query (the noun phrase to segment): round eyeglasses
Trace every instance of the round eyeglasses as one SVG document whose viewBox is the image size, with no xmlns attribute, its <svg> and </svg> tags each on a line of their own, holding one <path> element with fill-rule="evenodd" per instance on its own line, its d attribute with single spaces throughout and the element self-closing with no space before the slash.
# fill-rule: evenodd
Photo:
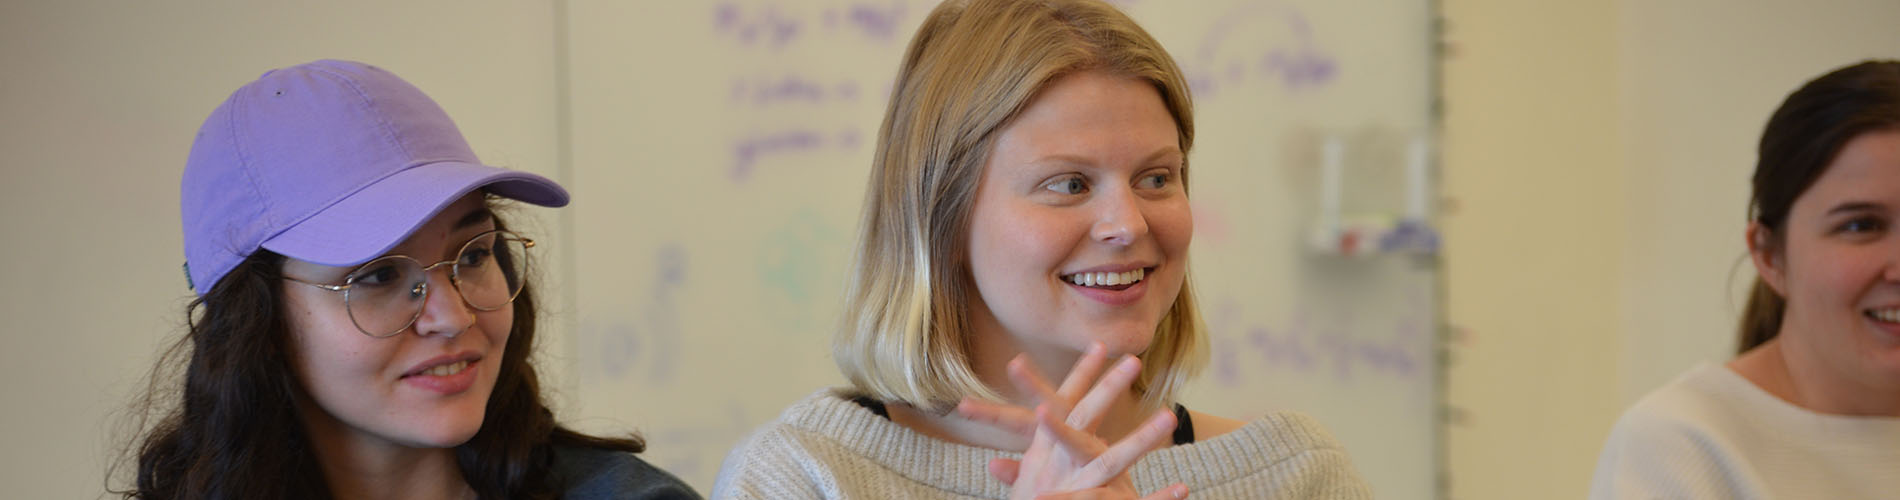
<svg viewBox="0 0 1900 500">
<path fill-rule="evenodd" d="M 428 274 L 437 267 L 450 265 L 450 281 L 468 306 L 481 311 L 495 311 L 511 303 L 522 290 L 530 259 L 527 251 L 536 244 L 532 240 L 501 229 L 479 234 L 464 244 L 452 260 L 425 265 L 416 259 L 402 255 L 388 255 L 369 261 L 349 273 L 341 285 L 316 283 L 290 277 L 285 280 L 343 293 L 347 311 L 355 326 L 363 333 L 375 338 L 387 338 L 407 330 L 420 317 L 430 291 Z"/>
</svg>

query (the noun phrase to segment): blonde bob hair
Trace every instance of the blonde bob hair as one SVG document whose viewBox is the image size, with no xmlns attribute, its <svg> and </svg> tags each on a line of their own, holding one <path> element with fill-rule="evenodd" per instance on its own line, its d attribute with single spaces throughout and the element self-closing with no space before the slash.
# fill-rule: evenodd
<svg viewBox="0 0 1900 500">
<path fill-rule="evenodd" d="M 1085 71 L 1101 71 L 1152 82 L 1174 120 L 1182 153 L 1188 153 L 1194 137 L 1186 78 L 1160 44 L 1123 13 L 1098 0 L 948 0 L 933 10 L 911 41 L 893 87 L 871 172 L 842 325 L 834 345 L 834 359 L 855 389 L 883 401 L 897 401 L 931 411 L 946 411 L 965 395 L 996 399 L 998 394 L 979 380 L 970 366 L 969 302 L 976 299 L 967 256 L 969 218 L 977 185 L 997 131 L 1025 108 L 1044 86 L 1062 76 Z M 1172 405 L 1174 393 L 1200 368 L 1206 358 L 1202 327 L 1189 284 L 1185 282 L 1146 351 L 1140 354 L 1145 368 L 1133 387 L 1146 406 Z"/>
</svg>

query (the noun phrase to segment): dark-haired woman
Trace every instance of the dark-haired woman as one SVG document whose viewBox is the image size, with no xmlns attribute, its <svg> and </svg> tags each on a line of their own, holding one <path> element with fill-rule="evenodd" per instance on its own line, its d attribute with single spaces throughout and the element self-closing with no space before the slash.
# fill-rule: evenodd
<svg viewBox="0 0 1900 500">
<path fill-rule="evenodd" d="M 1894 498 L 1900 494 L 1900 63 L 1872 60 L 1820 76 L 1789 96 L 1768 122 L 1759 147 L 1746 240 L 1758 278 L 1740 325 L 1740 355 L 1726 364 L 1700 366 L 1639 401 L 1618 422 L 1601 457 L 1592 488 L 1592 498 Z"/>
<path fill-rule="evenodd" d="M 188 357 L 176 403 L 151 401 L 147 408 L 169 408 L 137 445 L 137 484 L 123 495 L 143 499 L 408 499 L 699 498 L 684 483 L 633 456 L 644 447 L 637 438 L 595 438 L 558 426 L 543 402 L 531 355 L 536 316 L 530 278 L 537 243 L 507 229 L 494 207 L 500 197 L 548 207 L 566 205 L 567 192 L 544 177 L 481 165 L 446 114 L 419 90 L 384 70 L 354 62 L 320 61 L 270 72 L 239 89 L 204 122 L 192 149 L 181 186 L 187 273 L 199 297 L 189 306 L 189 333 L 172 352 Z"/>
</svg>

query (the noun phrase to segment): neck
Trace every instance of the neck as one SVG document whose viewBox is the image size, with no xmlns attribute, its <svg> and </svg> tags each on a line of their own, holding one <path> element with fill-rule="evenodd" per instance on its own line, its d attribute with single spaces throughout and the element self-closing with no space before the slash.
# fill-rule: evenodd
<svg viewBox="0 0 1900 500">
<path fill-rule="evenodd" d="M 369 500 L 395 499 L 454 500 L 474 499 L 476 495 L 463 478 L 452 448 L 416 448 L 401 446 L 345 428 L 333 419 L 306 418 L 306 428 L 316 456 L 333 497 Z"/>
<path fill-rule="evenodd" d="M 1792 404 L 1818 413 L 1857 416 L 1900 416 L 1900 387 L 1855 375 L 1853 365 L 1828 362 L 1811 346 L 1790 338 L 1785 330 L 1766 343 L 1745 353 L 1730 363 L 1729 367 L 1766 392 Z"/>
</svg>

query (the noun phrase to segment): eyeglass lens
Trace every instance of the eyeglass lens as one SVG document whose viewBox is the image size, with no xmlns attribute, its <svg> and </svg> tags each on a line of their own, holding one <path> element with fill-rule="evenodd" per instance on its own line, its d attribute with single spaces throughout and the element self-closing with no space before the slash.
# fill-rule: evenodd
<svg viewBox="0 0 1900 500">
<path fill-rule="evenodd" d="M 348 312 L 358 328 L 371 335 L 381 337 L 394 335 L 406 329 L 421 313 L 429 293 L 428 274 L 423 264 L 407 256 L 386 256 L 371 261 L 350 275 L 346 298 Z M 464 302 L 476 309 L 486 311 L 495 310 L 510 303 L 521 290 L 528 260 L 524 239 L 503 232 L 489 232 L 472 239 L 462 247 L 452 264 L 450 275 Z"/>
</svg>

